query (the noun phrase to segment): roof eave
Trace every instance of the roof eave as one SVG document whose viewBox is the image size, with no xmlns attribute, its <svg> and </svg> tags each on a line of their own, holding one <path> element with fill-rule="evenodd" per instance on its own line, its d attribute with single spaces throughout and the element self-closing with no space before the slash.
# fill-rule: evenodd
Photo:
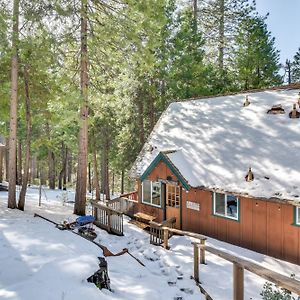
<svg viewBox="0 0 300 300">
<path fill-rule="evenodd" d="M 163 161 L 173 173 L 177 178 L 182 185 L 186 190 L 190 190 L 191 187 L 190 186 L 187 181 L 182 175 L 176 167 L 172 163 L 167 157 L 166 155 L 161 152 L 160 152 L 151 163 L 140 177 L 141 182 L 142 181 L 145 180 L 155 167 L 160 161 Z"/>
</svg>

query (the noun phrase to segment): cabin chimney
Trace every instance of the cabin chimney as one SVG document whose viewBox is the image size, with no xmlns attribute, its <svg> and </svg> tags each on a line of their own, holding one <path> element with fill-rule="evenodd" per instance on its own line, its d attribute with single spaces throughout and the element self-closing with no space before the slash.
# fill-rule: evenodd
<svg viewBox="0 0 300 300">
<path fill-rule="evenodd" d="M 254 175 L 251 169 L 251 168 L 250 166 L 247 174 L 245 177 L 245 180 L 248 182 L 250 182 L 254 180 Z"/>
<path fill-rule="evenodd" d="M 246 97 L 245 101 L 243 105 L 245 107 L 250 105 L 250 102 L 248 98 L 248 95 L 246 95 Z"/>
</svg>

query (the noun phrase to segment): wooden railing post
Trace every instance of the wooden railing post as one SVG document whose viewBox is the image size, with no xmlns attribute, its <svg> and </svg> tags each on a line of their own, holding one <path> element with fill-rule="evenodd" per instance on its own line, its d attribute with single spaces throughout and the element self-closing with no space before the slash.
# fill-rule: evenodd
<svg viewBox="0 0 300 300">
<path fill-rule="evenodd" d="M 93 217 L 94 215 L 96 222 L 98 219 L 97 208 L 94 206 L 93 209 Z"/>
<path fill-rule="evenodd" d="M 163 240 L 164 238 L 163 242 L 163 246 L 165 249 L 169 249 L 168 244 L 169 234 L 169 230 L 165 228 L 164 230 L 163 228 Z"/>
<path fill-rule="evenodd" d="M 206 263 L 205 260 L 205 248 L 206 238 L 205 240 L 204 238 L 200 240 L 201 247 L 200 248 L 200 264 L 204 264 Z"/>
<path fill-rule="evenodd" d="M 197 282 L 199 282 L 199 252 L 198 243 L 192 243 L 194 247 L 194 280 Z"/>
<path fill-rule="evenodd" d="M 107 221 L 108 232 L 111 232 L 111 211 L 109 210 L 106 211 L 107 217 L 108 218 Z"/>
<path fill-rule="evenodd" d="M 243 300 L 244 298 L 244 268 L 240 265 L 237 263 L 233 263 L 233 300 Z"/>
</svg>

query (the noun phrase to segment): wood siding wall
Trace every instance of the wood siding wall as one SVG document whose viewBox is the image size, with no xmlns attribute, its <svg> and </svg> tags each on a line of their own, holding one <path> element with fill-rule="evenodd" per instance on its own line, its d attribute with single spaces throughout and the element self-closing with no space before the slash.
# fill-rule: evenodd
<svg viewBox="0 0 300 300">
<path fill-rule="evenodd" d="M 192 189 L 189 191 L 182 190 L 182 229 L 202 234 L 265 254 L 292 262 L 300 265 L 300 227 L 293 226 L 294 218 L 294 208 L 292 205 L 254 199 L 250 198 L 240 197 L 240 212 L 239 221 L 230 220 L 212 215 L 212 193 L 208 191 L 197 189 Z M 138 197 L 139 199 L 139 211 L 155 216 L 158 223 L 164 220 L 164 210 L 149 205 L 141 203 L 141 185 L 139 181 Z M 147 178 L 155 182 L 158 178 L 165 179 L 170 176 L 175 180 L 177 180 L 175 176 L 163 162 L 159 162 Z M 192 201 L 200 204 L 200 211 L 193 210 L 187 208 L 186 201 Z"/>
<path fill-rule="evenodd" d="M 162 222 L 164 219 L 164 207 L 165 203 L 162 203 L 162 208 L 158 208 L 150 205 L 144 204 L 142 204 L 141 189 L 141 184 L 139 181 L 138 188 L 139 210 L 144 213 L 146 213 L 151 215 L 156 216 L 156 222 Z M 177 179 L 173 172 L 169 169 L 165 163 L 161 161 L 155 167 L 146 179 L 153 181 L 157 181 L 158 179 L 162 179 L 166 180 L 168 176 L 171 176 L 174 181 L 178 180 Z"/>
<path fill-rule="evenodd" d="M 294 221 L 294 206 L 287 204 L 283 204 L 251 198 L 239 197 L 240 203 L 240 212 L 239 221 L 231 220 L 219 217 L 213 215 L 212 202 L 212 193 L 208 191 L 192 189 L 187 193 L 183 193 L 183 205 L 182 218 L 183 230 L 186 230 L 199 233 L 246 248 L 265 254 L 292 262 L 300 265 L 300 227 L 292 225 Z M 187 200 L 196 202 L 200 204 L 200 211 L 191 210 L 186 208 L 186 202 Z"/>
</svg>

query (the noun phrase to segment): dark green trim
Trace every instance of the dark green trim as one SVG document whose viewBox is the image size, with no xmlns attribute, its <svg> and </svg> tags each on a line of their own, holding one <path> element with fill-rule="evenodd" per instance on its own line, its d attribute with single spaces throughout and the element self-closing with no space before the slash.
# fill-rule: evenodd
<svg viewBox="0 0 300 300">
<path fill-rule="evenodd" d="M 217 193 L 215 192 L 211 192 L 212 202 L 212 213 L 211 215 L 215 217 L 221 218 L 232 221 L 239 222 L 240 222 L 240 198 L 235 196 L 237 199 L 238 200 L 237 202 L 237 206 L 238 218 L 236 219 L 220 215 L 214 213 L 214 193 Z M 221 194 L 226 195 L 230 195 L 234 196 L 235 195 L 233 195 L 229 193 L 228 194 L 218 193 Z"/>
<path fill-rule="evenodd" d="M 148 175 L 152 172 L 155 167 L 160 161 L 164 162 L 177 178 L 185 189 L 190 191 L 190 187 L 188 183 L 179 172 L 178 170 L 174 168 L 174 167 L 170 162 L 168 158 L 161 152 L 160 152 L 152 162 L 141 176 L 140 179 L 142 181 L 147 178 Z"/>
<path fill-rule="evenodd" d="M 297 224 L 297 208 L 299 208 L 295 206 L 294 209 L 294 219 L 292 224 L 291 225 L 298 227 L 300 227 L 300 224 Z"/>
</svg>

